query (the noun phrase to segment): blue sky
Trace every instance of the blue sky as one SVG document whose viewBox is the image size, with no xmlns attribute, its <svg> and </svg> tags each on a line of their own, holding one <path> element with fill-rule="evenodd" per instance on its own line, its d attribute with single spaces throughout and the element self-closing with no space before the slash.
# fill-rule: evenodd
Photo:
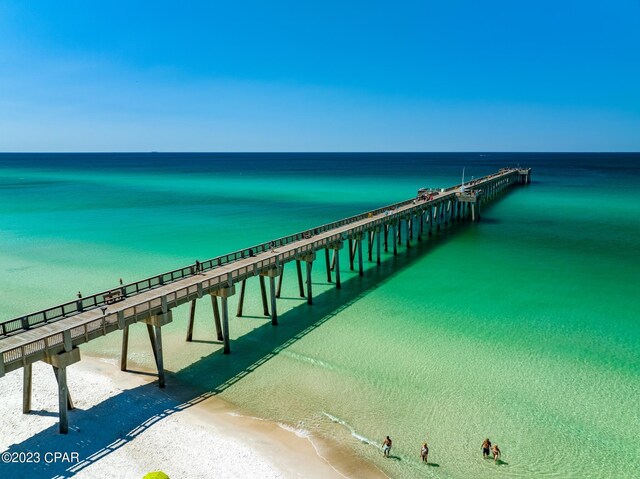
<svg viewBox="0 0 640 479">
<path fill-rule="evenodd" d="M 640 151 L 640 1 L 472 1 L 450 0 L 411 2 L 309 1 L 155 2 L 19 1 L 0 2 L 0 151 L 630 151 Z"/>
</svg>

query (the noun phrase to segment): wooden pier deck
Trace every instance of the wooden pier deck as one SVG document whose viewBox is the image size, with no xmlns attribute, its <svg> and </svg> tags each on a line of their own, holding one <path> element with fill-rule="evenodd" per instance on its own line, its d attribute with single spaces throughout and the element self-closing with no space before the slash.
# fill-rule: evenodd
<svg viewBox="0 0 640 479">
<path fill-rule="evenodd" d="M 29 412 L 31 400 L 31 363 L 42 360 L 52 365 L 59 385 L 60 432 L 68 430 L 67 409 L 73 406 L 66 387 L 66 367 L 80 359 L 78 346 L 94 339 L 119 330 L 123 331 L 121 369 L 126 370 L 129 327 L 138 322 L 146 323 L 157 366 L 160 386 L 164 387 L 162 340 L 162 326 L 172 321 L 172 308 L 191 302 L 191 311 L 187 332 L 187 341 L 191 341 L 196 300 L 211 296 L 218 338 L 224 342 L 224 353 L 230 353 L 227 298 L 235 294 L 235 284 L 241 286 L 238 310 L 242 309 L 245 281 L 252 277 L 259 277 L 265 314 L 271 317 L 272 324 L 277 325 L 277 302 L 284 265 L 295 260 L 300 293 L 311 305 L 313 301 L 312 268 L 318 252 L 324 252 L 328 280 L 332 283 L 331 272 L 335 274 L 336 287 L 340 287 L 340 252 L 347 240 L 351 270 L 357 260 L 359 272 L 363 275 L 363 240 L 368 247 L 369 261 L 375 248 L 376 262 L 380 264 L 382 244 L 397 254 L 397 245 L 404 235 L 405 242 L 454 221 L 469 218 L 474 221 L 479 219 L 481 205 L 491 200 L 512 185 L 530 183 L 531 169 L 509 168 L 476 180 L 462 188 L 459 184 L 442 190 L 432 197 L 414 198 L 259 245 L 215 258 L 93 295 L 0 323 L 0 377 L 11 371 L 24 368 L 23 412 Z M 301 262 L 306 265 L 306 292 L 302 275 Z M 268 277 L 270 302 L 266 300 L 265 281 Z"/>
</svg>

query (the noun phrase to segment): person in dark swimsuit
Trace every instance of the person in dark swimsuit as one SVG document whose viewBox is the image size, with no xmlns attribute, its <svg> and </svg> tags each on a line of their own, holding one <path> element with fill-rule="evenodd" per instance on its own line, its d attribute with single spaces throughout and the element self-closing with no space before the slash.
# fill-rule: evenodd
<svg viewBox="0 0 640 479">
<path fill-rule="evenodd" d="M 481 447 L 483 454 L 483 458 L 485 458 L 489 457 L 491 448 L 491 443 L 490 441 L 487 437 L 483 442 Z"/>
</svg>

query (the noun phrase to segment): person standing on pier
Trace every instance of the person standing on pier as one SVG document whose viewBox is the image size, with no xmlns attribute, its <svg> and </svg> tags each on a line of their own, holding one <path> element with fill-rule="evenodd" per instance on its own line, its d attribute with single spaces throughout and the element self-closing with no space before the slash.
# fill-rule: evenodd
<svg viewBox="0 0 640 479">
<path fill-rule="evenodd" d="M 201 263 L 197 260 L 195 262 L 195 274 L 198 274 L 200 271 L 201 267 Z"/>
<path fill-rule="evenodd" d="M 383 443 L 382 447 L 383 449 L 383 453 L 384 457 L 389 457 L 390 450 L 392 446 L 392 441 L 389 436 L 386 436 L 386 438 Z"/>
</svg>

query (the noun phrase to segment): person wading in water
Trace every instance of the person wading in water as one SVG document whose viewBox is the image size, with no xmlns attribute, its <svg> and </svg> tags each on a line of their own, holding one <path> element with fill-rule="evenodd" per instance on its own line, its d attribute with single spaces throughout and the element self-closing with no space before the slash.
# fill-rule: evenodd
<svg viewBox="0 0 640 479">
<path fill-rule="evenodd" d="M 384 457 L 389 457 L 390 450 L 392 446 L 392 441 L 389 436 L 386 436 L 386 438 L 383 443 L 382 448 L 383 446 L 383 453 Z"/>
<path fill-rule="evenodd" d="M 485 458 L 489 457 L 490 452 L 491 448 L 491 443 L 490 441 L 487 437 L 483 442 L 481 447 L 483 454 L 483 458 Z"/>
<path fill-rule="evenodd" d="M 427 444 L 426 442 L 422 445 L 421 449 L 421 453 L 420 455 L 423 462 L 427 463 L 428 461 L 428 457 L 429 449 Z"/>
</svg>

